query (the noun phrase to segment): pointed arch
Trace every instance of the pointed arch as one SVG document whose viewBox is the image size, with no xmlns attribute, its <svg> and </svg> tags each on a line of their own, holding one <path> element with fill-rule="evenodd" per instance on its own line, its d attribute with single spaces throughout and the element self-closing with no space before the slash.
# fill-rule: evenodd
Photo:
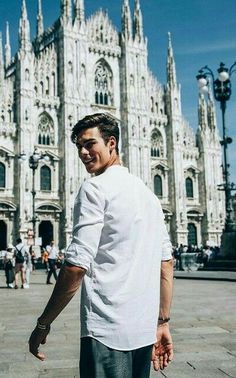
<svg viewBox="0 0 236 378">
<path fill-rule="evenodd" d="M 162 135 L 159 130 L 155 129 L 154 129 L 151 135 L 151 157 L 162 157 L 163 155 L 163 139 Z"/>
<path fill-rule="evenodd" d="M 109 106 L 113 106 L 113 74 L 111 69 L 108 63 L 102 57 L 97 63 L 95 69 L 94 79 L 94 83 L 95 103 L 101 105 Z"/>
<path fill-rule="evenodd" d="M 0 163 L 0 188 L 5 188 L 6 184 L 6 169 L 4 164 L 2 163 Z"/>
<path fill-rule="evenodd" d="M 43 165 L 40 170 L 40 190 L 52 191 L 51 190 L 51 170 L 48 166 L 44 165 Z"/>
<path fill-rule="evenodd" d="M 196 245 L 198 244 L 197 237 L 197 229 L 195 224 L 193 223 L 188 223 L 188 245 Z"/>
<path fill-rule="evenodd" d="M 193 198 L 193 180 L 189 177 L 187 177 L 185 181 L 186 190 L 186 194 L 187 198 Z"/>
<path fill-rule="evenodd" d="M 154 192 L 157 196 L 162 197 L 163 195 L 163 190 L 162 179 L 160 175 L 156 174 L 154 177 Z"/>
<path fill-rule="evenodd" d="M 39 116 L 38 129 L 38 144 L 49 145 L 54 145 L 55 133 L 54 127 L 54 123 L 52 119 L 48 113 L 44 112 Z"/>
</svg>

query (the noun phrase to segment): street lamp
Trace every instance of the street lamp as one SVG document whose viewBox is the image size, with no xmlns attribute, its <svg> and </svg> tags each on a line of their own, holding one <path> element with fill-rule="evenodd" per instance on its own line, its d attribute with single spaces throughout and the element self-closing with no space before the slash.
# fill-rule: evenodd
<svg viewBox="0 0 236 378">
<path fill-rule="evenodd" d="M 230 165 L 228 162 L 227 152 L 228 144 L 232 143 L 232 138 L 226 135 L 225 119 L 226 103 L 231 97 L 231 81 L 230 79 L 233 72 L 236 72 L 236 61 L 229 69 L 225 67 L 225 63 L 221 63 L 217 71 L 218 73 L 218 78 L 215 79 L 213 72 L 208 66 L 205 66 L 200 69 L 198 75 L 196 76 L 198 83 L 200 93 L 204 94 L 208 93 L 208 89 L 209 83 L 208 77 L 212 77 L 213 87 L 213 91 L 215 100 L 220 102 L 220 106 L 222 114 L 222 118 L 223 138 L 220 143 L 223 147 L 223 178 L 224 182 L 219 185 L 219 190 L 223 190 L 225 193 L 225 207 L 226 215 L 224 232 L 230 232 L 235 231 L 235 225 L 232 216 L 232 199 L 231 192 L 236 190 L 236 187 L 234 183 L 230 183 L 230 176 L 229 169 Z"/>
<path fill-rule="evenodd" d="M 34 151 L 31 155 L 30 155 L 28 160 L 30 169 L 32 169 L 32 192 L 31 190 L 32 196 L 32 217 L 30 221 L 32 223 L 34 243 L 35 245 L 36 227 L 36 223 L 38 219 L 37 219 L 35 211 L 35 198 L 36 194 L 35 187 L 35 172 L 38 167 L 39 161 L 42 160 L 48 162 L 50 159 L 48 155 L 44 153 L 39 152 L 39 151 L 35 146 Z M 20 154 L 19 159 L 24 162 L 27 158 L 26 154 L 24 152 Z"/>
</svg>

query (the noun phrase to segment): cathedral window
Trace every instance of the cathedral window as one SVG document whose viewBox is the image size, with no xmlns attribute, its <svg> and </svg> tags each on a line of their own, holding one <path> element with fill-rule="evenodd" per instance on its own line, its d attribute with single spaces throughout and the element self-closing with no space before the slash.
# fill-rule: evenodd
<svg viewBox="0 0 236 378">
<path fill-rule="evenodd" d="M 2 163 L 0 163 L 0 188 L 5 188 L 6 182 L 6 172 L 5 165 Z"/>
<path fill-rule="evenodd" d="M 155 104 L 156 113 L 158 114 L 159 110 L 157 101 Z"/>
<path fill-rule="evenodd" d="M 51 172 L 50 168 L 45 165 L 41 167 L 40 172 L 40 190 L 50 191 L 51 189 Z"/>
<path fill-rule="evenodd" d="M 25 69 L 25 81 L 29 81 L 29 69 Z"/>
<path fill-rule="evenodd" d="M 8 117 L 10 124 L 12 121 L 12 112 L 10 108 L 8 111 Z"/>
<path fill-rule="evenodd" d="M 56 83 L 55 74 L 53 71 L 52 76 L 52 84 L 53 92 L 53 96 L 56 96 Z"/>
<path fill-rule="evenodd" d="M 40 117 L 39 121 L 38 130 L 38 144 L 47 145 L 53 145 L 54 143 L 54 127 L 52 119 L 47 114 L 43 113 Z"/>
<path fill-rule="evenodd" d="M 47 75 L 46 80 L 46 92 L 45 90 L 46 95 L 49 95 L 49 78 Z"/>
<path fill-rule="evenodd" d="M 154 192 L 157 196 L 162 197 L 163 195 L 162 183 L 162 179 L 160 175 L 155 175 L 154 178 Z"/>
<path fill-rule="evenodd" d="M 95 86 L 95 102 L 96 104 L 105 105 L 113 105 L 113 76 L 110 68 L 106 62 L 102 58 L 97 65 L 95 72 L 95 78 L 94 82 Z"/>
<path fill-rule="evenodd" d="M 185 182 L 186 190 L 186 194 L 187 198 L 193 198 L 193 182 L 191 178 L 189 177 L 187 178 L 186 178 Z"/>
<path fill-rule="evenodd" d="M 44 86 L 42 80 L 40 83 L 40 93 L 42 97 L 44 94 Z"/>
<path fill-rule="evenodd" d="M 154 100 L 152 96 L 151 98 L 151 111 L 153 114 L 154 110 Z"/>
<path fill-rule="evenodd" d="M 157 129 L 153 131 L 151 138 L 151 157 L 159 157 L 163 156 L 163 141 L 161 133 L 157 130 Z"/>
<path fill-rule="evenodd" d="M 197 231 L 196 227 L 194 223 L 189 223 L 188 226 L 188 245 L 197 245 Z"/>
</svg>

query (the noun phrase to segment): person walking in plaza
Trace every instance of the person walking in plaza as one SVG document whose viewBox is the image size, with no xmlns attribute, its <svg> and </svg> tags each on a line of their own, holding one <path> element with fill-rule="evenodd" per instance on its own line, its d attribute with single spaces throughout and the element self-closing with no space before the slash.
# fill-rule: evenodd
<svg viewBox="0 0 236 378">
<path fill-rule="evenodd" d="M 81 321 L 80 378 L 132 378 L 149 378 L 151 361 L 155 370 L 166 368 L 173 357 L 173 345 L 169 327 L 170 309 L 172 297 L 173 273 L 172 248 L 164 221 L 164 217 L 159 200 L 140 179 L 129 173 L 128 169 L 121 165 L 118 146 L 119 138 L 119 125 L 114 117 L 105 113 L 99 113 L 87 116 L 73 127 L 71 139 L 76 145 L 81 160 L 87 170 L 92 176 L 83 183 L 75 200 L 74 213 L 73 238 L 66 252 L 65 262 L 60 271 L 54 290 L 29 339 L 29 350 L 37 359 L 44 360 L 45 356 L 39 349 L 40 344 L 45 344 L 52 323 L 72 298 L 82 283 L 81 300 Z"/>
<path fill-rule="evenodd" d="M 24 267 L 25 277 L 24 288 L 27 289 L 29 288 L 30 284 L 30 277 L 32 270 L 32 263 L 31 258 L 30 249 L 26 248 L 24 258 Z"/>
<path fill-rule="evenodd" d="M 17 242 L 14 253 L 15 263 L 15 284 L 14 288 L 17 289 L 18 289 L 18 283 L 19 275 L 20 273 L 21 282 L 21 286 L 22 290 L 24 288 L 25 278 L 25 264 L 24 266 L 25 260 L 25 255 L 27 252 L 26 248 L 23 243 L 21 238 L 18 238 L 16 242 Z"/>
<path fill-rule="evenodd" d="M 49 270 L 48 271 L 46 283 L 48 284 L 52 284 L 52 282 L 50 280 L 51 276 L 53 275 L 56 281 L 57 279 L 57 265 L 56 265 L 58 254 L 58 250 L 55 245 L 54 241 L 52 240 L 50 244 L 51 245 L 46 246 L 46 250 L 48 254 L 48 266 Z"/>
<path fill-rule="evenodd" d="M 14 262 L 13 258 L 14 254 L 14 249 L 13 245 L 9 244 L 7 248 L 6 253 L 4 257 L 4 267 L 6 279 L 6 283 L 8 288 L 13 288 L 14 278 Z"/>
</svg>

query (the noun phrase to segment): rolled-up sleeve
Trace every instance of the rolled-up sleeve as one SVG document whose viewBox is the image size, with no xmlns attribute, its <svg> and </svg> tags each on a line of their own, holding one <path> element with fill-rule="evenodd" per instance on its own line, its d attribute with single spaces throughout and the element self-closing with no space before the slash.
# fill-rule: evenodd
<svg viewBox="0 0 236 378">
<path fill-rule="evenodd" d="M 82 185 L 75 201 L 74 210 L 73 235 L 71 243 L 67 249 L 65 258 L 67 262 L 85 269 L 89 272 L 91 268 L 94 259 L 97 253 L 101 235 L 101 232 L 104 225 L 105 197 L 102 191 L 90 181 L 86 181 Z"/>
<path fill-rule="evenodd" d="M 169 234 L 165 223 L 165 217 L 159 200 L 157 199 L 159 209 L 160 219 L 161 234 L 162 238 L 162 243 L 161 260 L 163 261 L 170 260 L 172 257 L 172 244 L 170 240 Z"/>
</svg>

